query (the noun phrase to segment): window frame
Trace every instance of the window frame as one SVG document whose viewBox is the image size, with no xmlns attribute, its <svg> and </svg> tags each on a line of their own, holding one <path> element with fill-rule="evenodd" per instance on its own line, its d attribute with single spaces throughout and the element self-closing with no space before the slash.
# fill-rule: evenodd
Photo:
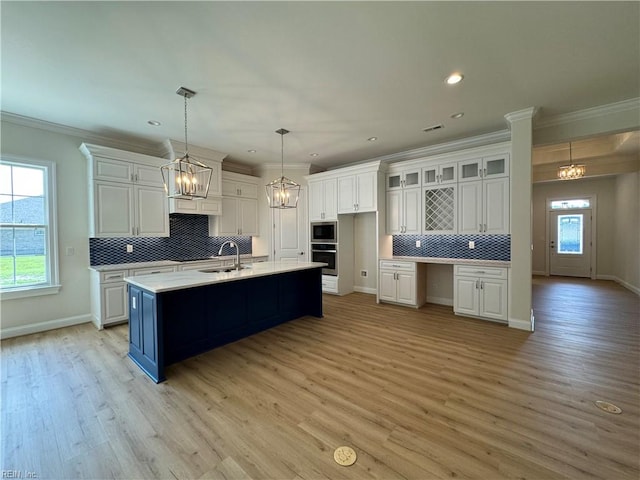
<svg viewBox="0 0 640 480">
<path fill-rule="evenodd" d="M 56 163 L 53 161 L 8 154 L 0 154 L 0 164 L 9 164 L 19 166 L 43 168 L 45 180 L 44 185 L 45 211 L 47 218 L 48 240 L 44 243 L 47 252 L 46 261 L 49 274 L 47 283 L 33 285 L 10 287 L 0 287 L 0 299 L 5 300 L 54 294 L 59 292 L 61 286 L 59 281 L 57 213 L 56 176 Z"/>
</svg>

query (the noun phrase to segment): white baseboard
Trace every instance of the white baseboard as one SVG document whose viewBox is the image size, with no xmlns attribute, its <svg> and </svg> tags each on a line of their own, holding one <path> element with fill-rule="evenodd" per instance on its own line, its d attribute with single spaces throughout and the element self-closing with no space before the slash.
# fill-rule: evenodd
<svg viewBox="0 0 640 480">
<path fill-rule="evenodd" d="M 640 296 L 640 288 L 629 283 L 625 281 L 614 275 L 597 275 L 595 279 L 602 280 L 608 280 L 613 281 L 624 287 L 634 293 Z"/>
<path fill-rule="evenodd" d="M 532 271 L 532 275 L 541 276 L 546 276 L 546 272 L 544 271 Z"/>
<path fill-rule="evenodd" d="M 92 318 L 90 314 L 76 316 L 30 324 L 13 327 L 3 328 L 0 329 L 0 339 L 4 339 L 9 338 L 52 330 L 64 327 L 91 322 Z"/>
<path fill-rule="evenodd" d="M 429 303 L 448 306 L 453 306 L 453 298 L 427 296 L 426 299 L 427 303 Z"/>
<path fill-rule="evenodd" d="M 353 289 L 356 293 L 357 292 L 376 295 L 377 293 L 377 289 L 372 287 L 371 287 L 354 286 Z"/>
<path fill-rule="evenodd" d="M 528 331 L 534 331 L 532 330 L 533 320 L 533 315 L 531 320 L 526 320 L 509 318 L 508 323 L 508 327 Z"/>
</svg>

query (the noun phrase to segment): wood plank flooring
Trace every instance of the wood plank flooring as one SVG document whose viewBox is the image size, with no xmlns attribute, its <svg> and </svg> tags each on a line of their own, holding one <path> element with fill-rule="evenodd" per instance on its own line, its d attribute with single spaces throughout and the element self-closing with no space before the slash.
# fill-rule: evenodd
<svg viewBox="0 0 640 480">
<path fill-rule="evenodd" d="M 89 324 L 2 341 L 1 471 L 19 472 L 22 477 L 73 479 L 87 478 L 352 479 L 508 478 L 544 479 L 567 478 L 638 479 L 640 451 L 640 303 L 637 296 L 610 281 L 534 278 L 535 333 L 531 334 L 489 322 L 453 316 L 450 307 L 428 305 L 418 310 L 375 304 L 375 296 L 355 294 L 344 297 L 324 296 L 325 318 L 302 318 L 168 368 L 168 381 L 157 386 L 127 358 L 127 326 L 97 331 Z M 352 467 L 341 467 L 333 461 L 333 450 L 344 444 L 356 449 L 358 460 Z M 604 412 L 595 407 L 594 400 L 607 400 L 624 409 L 620 416 Z"/>
</svg>

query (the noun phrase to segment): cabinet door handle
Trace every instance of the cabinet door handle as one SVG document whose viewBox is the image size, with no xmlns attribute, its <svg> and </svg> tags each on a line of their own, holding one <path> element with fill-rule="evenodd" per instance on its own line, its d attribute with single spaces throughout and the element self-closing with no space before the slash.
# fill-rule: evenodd
<svg viewBox="0 0 640 480">
<path fill-rule="evenodd" d="M 121 275 L 108 275 L 110 276 L 106 276 L 105 279 L 108 279 L 121 278 Z"/>
<path fill-rule="evenodd" d="M 475 288 L 478 289 L 479 287 L 479 280 L 476 280 L 475 284 Z"/>
<path fill-rule="evenodd" d="M 135 181 L 137 182 L 139 181 L 139 177 L 138 174 L 135 174 Z"/>
<path fill-rule="evenodd" d="M 483 170 L 483 177 L 486 177 L 487 175 L 487 170 L 485 167 Z"/>
<path fill-rule="evenodd" d="M 484 282 L 482 281 L 480 281 L 480 289 L 483 289 L 484 285 Z"/>
</svg>

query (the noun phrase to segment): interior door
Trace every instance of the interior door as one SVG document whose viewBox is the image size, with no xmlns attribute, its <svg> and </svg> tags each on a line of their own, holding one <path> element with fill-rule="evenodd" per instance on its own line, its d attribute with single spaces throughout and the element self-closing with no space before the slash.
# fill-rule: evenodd
<svg viewBox="0 0 640 480">
<path fill-rule="evenodd" d="M 297 208 L 287 209 L 272 209 L 273 214 L 274 236 L 274 261 L 281 261 L 296 262 L 308 261 L 308 251 L 307 247 L 309 242 L 308 236 L 309 230 L 309 226 L 307 217 L 306 188 L 302 187 L 300 191 Z"/>
<path fill-rule="evenodd" d="M 591 277 L 591 209 L 577 209 L 575 210 L 551 211 L 549 215 L 549 258 L 550 274 L 555 275 L 577 277 Z"/>
</svg>

